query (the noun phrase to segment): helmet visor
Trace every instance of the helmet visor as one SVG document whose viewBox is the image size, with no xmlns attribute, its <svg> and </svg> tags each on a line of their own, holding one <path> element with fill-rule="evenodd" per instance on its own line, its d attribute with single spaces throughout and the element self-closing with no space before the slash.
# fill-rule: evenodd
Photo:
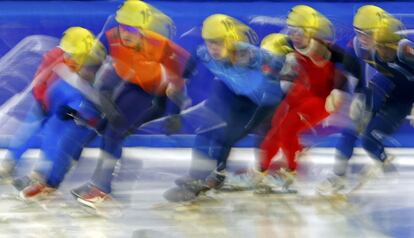
<svg viewBox="0 0 414 238">
<path fill-rule="evenodd" d="M 139 28 L 135 27 L 122 24 L 119 24 L 120 31 L 121 29 L 122 31 L 138 35 L 142 35 L 142 31 Z"/>
</svg>

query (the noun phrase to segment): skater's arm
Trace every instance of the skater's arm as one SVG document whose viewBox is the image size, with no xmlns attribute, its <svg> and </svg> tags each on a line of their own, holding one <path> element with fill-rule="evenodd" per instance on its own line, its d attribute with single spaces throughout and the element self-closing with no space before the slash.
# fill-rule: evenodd
<svg viewBox="0 0 414 238">
<path fill-rule="evenodd" d="M 330 45 L 330 49 L 332 54 L 331 59 L 332 62 L 335 63 L 336 67 L 334 81 L 334 88 L 344 91 L 347 91 L 348 82 L 348 77 L 345 75 L 351 75 L 358 80 L 358 85 L 361 84 L 361 85 L 356 87 L 361 87 L 363 82 L 361 65 L 360 61 L 356 56 L 353 48 L 349 46 L 345 49 L 343 49 L 336 45 Z"/>
<path fill-rule="evenodd" d="M 163 58 L 161 62 L 163 68 L 164 76 L 163 78 L 168 82 L 168 84 L 165 92 L 167 97 L 176 104 L 179 109 L 182 110 L 189 106 L 192 103 L 187 94 L 186 85 L 186 79 L 190 77 L 193 73 L 195 66 L 195 62 L 191 54 L 184 49 L 170 40 L 166 45 L 164 50 L 164 54 Z"/>
<path fill-rule="evenodd" d="M 414 44 L 412 41 L 405 39 L 404 39 L 399 42 L 397 51 L 397 55 L 400 60 L 401 61 L 405 63 L 410 67 L 413 69 L 414 69 Z"/>
</svg>

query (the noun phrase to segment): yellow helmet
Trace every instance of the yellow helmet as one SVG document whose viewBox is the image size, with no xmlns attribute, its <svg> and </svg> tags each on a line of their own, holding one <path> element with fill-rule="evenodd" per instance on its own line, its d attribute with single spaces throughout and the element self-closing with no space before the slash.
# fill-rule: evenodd
<svg viewBox="0 0 414 238">
<path fill-rule="evenodd" d="M 65 52 L 72 55 L 79 55 L 86 54 L 89 52 L 93 45 L 95 41 L 95 37 L 93 33 L 86 29 L 81 27 L 70 27 L 64 32 L 62 37 L 60 41 L 60 48 Z"/>
<path fill-rule="evenodd" d="M 97 39 L 94 45 L 90 51 L 85 57 L 81 65 L 100 65 L 105 59 L 107 55 L 106 49 L 104 45 L 98 40 Z"/>
<path fill-rule="evenodd" d="M 171 39 L 171 38 L 175 36 L 176 32 L 176 28 L 175 24 L 171 18 L 164 14 L 160 13 L 161 14 L 155 14 L 152 20 L 147 29 L 148 30 L 155 32 L 164 36 Z"/>
<path fill-rule="evenodd" d="M 284 34 L 276 33 L 275 33 L 267 35 L 262 41 L 261 44 L 261 48 L 262 48 L 268 51 L 273 54 L 278 55 L 285 55 L 293 51 L 291 47 L 288 42 L 288 36 Z"/>
<path fill-rule="evenodd" d="M 145 30 L 149 30 L 160 34 L 166 37 L 171 38 L 175 33 L 175 25 L 171 18 L 166 15 L 159 10 L 147 3 L 141 1 L 135 0 L 126 0 L 121 6 L 116 13 L 115 19 L 118 23 L 130 26 L 139 28 Z"/>
<path fill-rule="evenodd" d="M 249 27 L 238 20 L 229 16 L 222 14 L 215 14 L 206 18 L 203 23 L 202 32 L 202 38 L 206 40 L 221 39 L 225 40 L 226 48 L 231 50 L 237 42 L 245 42 L 253 44 L 257 44 L 258 37 L 256 33 Z"/>
<path fill-rule="evenodd" d="M 297 5 L 291 9 L 288 15 L 287 20 L 287 25 L 291 27 L 295 27 L 303 29 L 304 33 L 309 37 L 313 37 L 318 38 L 324 40 L 332 40 L 334 37 L 334 29 L 332 23 L 323 15 L 313 8 L 309 6 L 305 5 Z"/>
<path fill-rule="evenodd" d="M 380 25 L 374 33 L 374 40 L 376 44 L 388 44 L 396 46 L 398 42 L 399 41 L 404 38 L 403 32 L 404 28 L 404 26 L 401 21 L 393 17 L 388 17 L 382 21 Z"/>
<path fill-rule="evenodd" d="M 303 28 L 313 28 L 316 24 L 317 26 L 318 22 L 319 12 L 317 11 L 313 8 L 309 6 L 305 5 L 298 5 L 294 7 L 293 7 L 290 11 L 287 18 L 287 24 L 290 26 L 298 27 Z"/>
<path fill-rule="evenodd" d="M 335 37 L 335 30 L 333 25 L 329 19 L 322 15 L 320 15 L 319 19 L 319 23 L 317 27 L 315 29 L 315 35 L 314 37 L 319 39 L 329 41 L 333 41 Z"/>
<path fill-rule="evenodd" d="M 69 27 L 63 34 L 62 38 L 61 38 L 59 47 L 66 53 L 70 55 L 72 60 L 79 66 L 83 65 L 86 60 L 91 60 L 96 63 L 98 58 L 100 63 L 106 55 L 106 51 L 105 48 L 100 41 L 96 39 L 93 33 L 86 29 L 81 27 Z"/>
<path fill-rule="evenodd" d="M 379 27 L 379 26 L 384 18 L 389 17 L 388 13 L 386 11 L 379 7 L 372 5 L 364 5 L 357 10 L 357 12 L 354 17 L 353 22 L 353 26 L 357 29 L 365 32 L 370 31 L 372 31 Z"/>
<path fill-rule="evenodd" d="M 290 10 L 290 11 L 287 18 L 287 25 L 291 27 L 295 27 L 303 29 L 306 34 L 311 37 L 314 35 L 314 31 L 315 27 L 319 24 L 319 12 L 312 8 L 312 7 L 305 5 L 298 5 L 294 7 Z"/>
</svg>

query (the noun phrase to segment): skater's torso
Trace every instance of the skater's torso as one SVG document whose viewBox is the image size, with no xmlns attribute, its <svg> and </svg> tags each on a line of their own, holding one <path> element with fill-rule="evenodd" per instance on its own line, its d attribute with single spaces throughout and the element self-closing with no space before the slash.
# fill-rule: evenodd
<svg viewBox="0 0 414 238">
<path fill-rule="evenodd" d="M 379 57 L 377 52 L 373 49 L 369 50 L 362 47 L 358 42 L 356 36 L 353 41 L 353 45 L 355 52 L 356 56 L 362 60 L 368 65 L 372 68 L 375 69 L 376 73 L 380 73 L 386 77 L 391 80 L 394 87 L 393 91 L 390 95 L 394 98 L 398 98 L 411 100 L 414 99 L 414 95 L 412 93 L 414 89 L 414 68 L 411 63 L 406 59 L 414 57 L 407 55 L 405 48 L 412 44 L 409 40 L 402 40 L 398 45 L 397 52 L 397 56 L 394 61 L 390 62 L 385 62 Z M 374 74 L 370 75 L 373 77 L 366 77 L 366 81 L 375 80 Z M 376 82 L 371 82 L 374 84 Z"/>
<path fill-rule="evenodd" d="M 399 45 L 397 51 L 397 56 L 393 61 L 389 62 L 385 62 L 379 57 L 377 52 L 373 52 L 373 65 L 377 70 L 379 72 L 391 80 L 394 85 L 394 88 L 390 95 L 390 97 L 403 100 L 407 100 L 414 101 L 414 65 L 409 60 L 414 58 L 412 54 L 406 50 L 406 47 L 411 47 L 412 42 L 406 40 L 402 40 Z"/>
<path fill-rule="evenodd" d="M 168 83 L 172 83 L 181 88 L 184 84 L 182 77 L 187 61 L 189 58 L 189 53 L 166 38 L 154 32 L 145 32 L 141 45 L 139 49 L 125 47 L 121 42 L 117 28 L 113 28 L 106 33 L 108 39 L 110 55 L 112 56 L 114 64 L 113 65 L 117 73 L 122 79 L 138 85 L 148 93 L 160 95 L 165 95 L 165 91 Z"/>
<path fill-rule="evenodd" d="M 268 76 L 262 71 L 262 67 L 266 65 L 274 68 L 274 70 L 279 71 L 282 67 L 284 59 L 283 57 L 279 58 L 274 57 L 269 54 L 268 53 L 253 46 L 246 46 L 251 56 L 249 63 L 245 65 L 232 64 L 230 61 L 224 60 L 215 60 L 210 56 L 206 47 L 204 45 L 198 49 L 197 54 L 198 59 L 220 80 L 233 92 L 238 95 L 246 96 L 247 97 L 258 105 L 271 105 L 277 103 L 282 96 L 279 80 L 270 80 Z"/>
<path fill-rule="evenodd" d="M 335 65 L 330 59 L 329 49 L 317 42 L 313 41 L 315 45 L 308 46 L 311 48 L 303 51 L 294 50 L 296 51 L 287 56 L 291 65 L 287 65 L 282 72 L 288 77 L 292 78 L 293 85 L 287 97 L 288 101 L 299 101 L 307 97 L 312 96 L 326 98 L 334 87 L 334 77 Z"/>
<path fill-rule="evenodd" d="M 64 60 L 64 53 L 62 49 L 56 47 L 49 51 L 43 56 L 43 60 L 36 73 L 34 79 L 33 92 L 34 96 L 42 105 L 47 110 L 49 102 L 46 99 L 46 95 L 47 91 L 58 78 L 54 70 L 55 66 L 61 63 L 70 64 Z"/>
</svg>

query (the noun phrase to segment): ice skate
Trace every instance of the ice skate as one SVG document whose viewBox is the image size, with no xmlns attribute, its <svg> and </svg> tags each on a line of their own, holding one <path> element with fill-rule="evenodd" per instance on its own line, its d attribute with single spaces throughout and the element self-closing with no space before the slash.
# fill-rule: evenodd
<svg viewBox="0 0 414 238">
<path fill-rule="evenodd" d="M 258 185 L 255 191 L 255 193 L 260 194 L 272 193 L 273 194 L 284 194 L 297 193 L 297 191 L 289 187 L 294 183 L 296 175 L 296 171 L 289 171 L 283 168 L 282 168 L 273 175 L 268 175 L 263 181 L 263 182 Z"/>
<path fill-rule="evenodd" d="M 36 182 L 28 186 L 21 191 L 20 190 L 19 196 L 21 199 L 29 201 L 34 200 L 41 200 L 47 197 L 52 193 L 56 191 L 56 189 L 48 186 L 46 183 L 38 182 Z"/>
<path fill-rule="evenodd" d="M 249 169 L 249 170 L 238 173 L 229 174 L 227 175 L 223 185 L 220 189 L 220 191 L 242 191 L 254 189 L 258 185 L 264 180 L 265 176 L 265 174 L 260 172 L 257 170 L 253 169 Z"/>
<path fill-rule="evenodd" d="M 180 178 L 175 181 L 178 187 L 172 188 L 166 191 L 163 195 L 165 199 L 171 202 L 184 202 L 193 200 L 197 198 L 201 194 L 206 192 L 211 189 L 219 189 L 223 186 L 226 176 L 224 172 L 213 171 L 205 180 L 199 179 L 195 179 L 188 176 Z"/>
<path fill-rule="evenodd" d="M 21 191 L 33 184 L 38 182 L 42 182 L 43 180 L 42 176 L 36 172 L 32 172 L 30 175 L 26 176 L 18 177 L 14 179 L 13 178 L 12 184 L 14 188 L 18 191 Z"/>
<path fill-rule="evenodd" d="M 319 194 L 323 196 L 328 196 L 337 194 L 344 191 L 345 187 L 345 180 L 344 176 L 340 176 L 333 174 L 332 174 L 323 181 L 317 186 L 316 191 Z"/>
<path fill-rule="evenodd" d="M 86 206 L 90 208 L 96 209 L 97 207 L 98 206 L 106 201 L 112 200 L 112 198 L 109 194 L 102 191 L 97 187 L 89 183 L 88 184 L 82 185 L 82 186 L 75 189 L 71 190 L 71 193 L 80 204 Z"/>
<path fill-rule="evenodd" d="M 352 187 L 348 193 L 352 193 L 358 190 L 374 179 L 379 178 L 383 176 L 398 171 L 392 163 L 392 161 L 396 158 L 392 157 L 390 157 L 382 161 L 378 160 L 374 160 L 374 163 L 366 166 L 362 169 L 361 175 L 358 178 L 358 180 L 356 184 Z"/>
</svg>

